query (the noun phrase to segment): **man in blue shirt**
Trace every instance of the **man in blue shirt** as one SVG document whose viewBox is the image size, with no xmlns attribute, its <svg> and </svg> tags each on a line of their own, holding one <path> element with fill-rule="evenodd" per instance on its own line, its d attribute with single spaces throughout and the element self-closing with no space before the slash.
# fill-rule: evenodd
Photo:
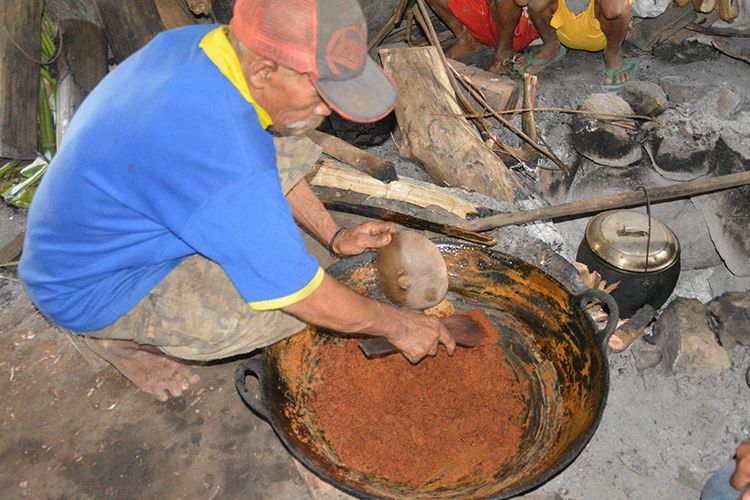
<svg viewBox="0 0 750 500">
<path fill-rule="evenodd" d="M 375 121 L 395 107 L 396 89 L 366 53 L 366 25 L 355 0 L 238 0 L 230 27 L 199 25 L 163 33 L 111 72 L 80 106 L 30 208 L 25 245 L 19 271 L 33 301 L 55 324 L 81 335 L 89 347 L 112 364 L 141 389 L 163 400 L 178 395 L 198 379 L 179 359 L 199 360 L 220 359 L 257 349 L 299 331 L 306 322 L 343 332 L 386 336 L 412 362 L 436 353 L 439 342 L 452 354 L 456 343 L 437 319 L 412 310 L 400 309 L 360 296 L 327 275 L 304 247 L 295 219 L 337 255 L 353 255 L 388 244 L 394 225 L 372 221 L 352 228 L 339 228 L 309 187 L 301 170 L 317 152 L 301 134 L 316 127 L 333 109 L 355 121 Z"/>
</svg>

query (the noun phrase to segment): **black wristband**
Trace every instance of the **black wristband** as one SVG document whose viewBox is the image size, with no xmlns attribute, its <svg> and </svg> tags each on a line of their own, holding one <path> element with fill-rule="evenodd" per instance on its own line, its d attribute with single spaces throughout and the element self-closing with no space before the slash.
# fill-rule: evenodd
<svg viewBox="0 0 750 500">
<path fill-rule="evenodd" d="M 336 240 L 344 231 L 348 229 L 347 227 L 340 227 L 334 234 L 331 238 L 327 246 L 327 249 L 331 256 L 336 257 L 341 257 L 341 255 L 336 252 L 333 247 Z"/>
</svg>

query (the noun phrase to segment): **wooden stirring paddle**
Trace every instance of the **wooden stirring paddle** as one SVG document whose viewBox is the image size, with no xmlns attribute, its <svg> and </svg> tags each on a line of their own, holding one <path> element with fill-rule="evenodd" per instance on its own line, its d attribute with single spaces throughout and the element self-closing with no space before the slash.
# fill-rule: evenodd
<svg viewBox="0 0 750 500">
<path fill-rule="evenodd" d="M 443 319 L 442 322 L 456 342 L 457 345 L 464 348 L 472 348 L 480 345 L 485 337 L 485 331 L 480 322 L 476 319 L 479 314 L 483 320 L 491 321 L 486 314 L 478 310 L 474 310 L 470 313 L 465 313 L 455 314 Z M 373 337 L 359 342 L 359 347 L 368 359 L 378 358 L 399 352 L 399 350 L 384 337 Z"/>
</svg>

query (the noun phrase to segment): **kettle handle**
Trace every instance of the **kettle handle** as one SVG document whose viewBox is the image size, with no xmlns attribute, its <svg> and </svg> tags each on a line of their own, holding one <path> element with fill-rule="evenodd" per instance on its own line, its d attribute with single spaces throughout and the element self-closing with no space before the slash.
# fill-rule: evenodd
<svg viewBox="0 0 750 500">
<path fill-rule="evenodd" d="M 592 302 L 597 301 L 601 301 L 606 305 L 609 312 L 606 325 L 602 328 L 596 331 L 596 336 L 600 338 L 605 352 L 609 350 L 608 345 L 609 339 L 616 329 L 619 318 L 619 311 L 617 303 L 611 295 L 599 289 L 589 289 L 575 296 L 593 325 L 595 323 L 587 311 L 586 306 Z"/>
<path fill-rule="evenodd" d="M 259 416 L 268 422 L 272 422 L 272 413 L 263 400 L 261 390 L 260 397 L 256 398 L 248 389 L 245 380 L 248 374 L 255 376 L 258 380 L 261 388 L 265 387 L 265 371 L 262 363 L 265 357 L 264 352 L 251 358 L 245 360 L 235 369 L 235 385 L 241 398 L 250 409 Z"/>
</svg>

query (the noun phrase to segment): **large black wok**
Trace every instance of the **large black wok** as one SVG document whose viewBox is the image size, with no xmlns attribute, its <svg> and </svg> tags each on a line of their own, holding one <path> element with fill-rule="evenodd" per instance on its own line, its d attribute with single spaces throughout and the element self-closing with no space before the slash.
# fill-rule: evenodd
<svg viewBox="0 0 750 500">
<path fill-rule="evenodd" d="M 451 488 L 425 486 L 418 488 L 371 476 L 342 462 L 317 425 L 314 402 L 322 382 L 316 372 L 321 344 L 344 341 L 309 327 L 298 334 L 266 348 L 261 354 L 242 363 L 236 371 L 236 385 L 242 398 L 252 410 L 269 422 L 290 452 L 320 477 L 347 492 L 361 498 L 390 497 L 433 498 L 507 498 L 542 484 L 564 468 L 579 454 L 597 428 L 608 395 L 608 369 L 605 346 L 617 323 L 617 305 L 610 296 L 594 289 L 577 294 L 537 267 L 500 252 L 447 241 L 437 241 L 438 246 L 446 259 L 450 282 L 448 297 L 459 310 L 481 308 L 490 316 L 501 334 L 496 343 L 519 376 L 528 380 L 531 392 L 519 453 L 496 468 L 493 481 L 478 480 L 470 475 Z M 366 254 L 338 262 L 329 269 L 330 273 L 360 293 L 382 298 L 373 264 L 374 254 Z M 592 300 L 604 301 L 610 313 L 608 324 L 600 331 L 584 310 Z M 248 373 L 259 379 L 260 399 L 251 394 L 246 385 Z"/>
</svg>

